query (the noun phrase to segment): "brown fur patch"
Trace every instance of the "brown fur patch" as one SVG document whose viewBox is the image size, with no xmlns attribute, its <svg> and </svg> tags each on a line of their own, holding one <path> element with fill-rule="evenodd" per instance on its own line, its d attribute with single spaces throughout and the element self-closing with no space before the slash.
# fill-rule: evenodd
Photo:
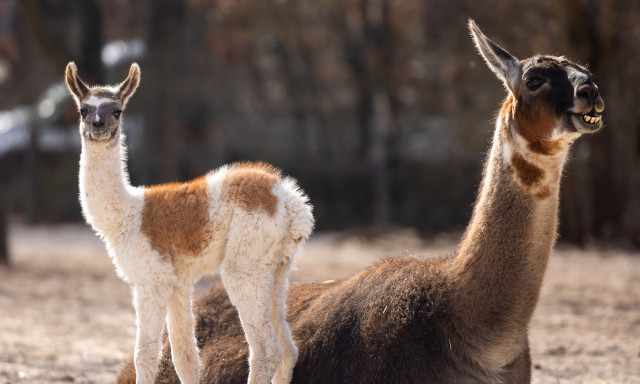
<svg viewBox="0 0 640 384">
<path fill-rule="evenodd" d="M 212 229 L 208 214 L 207 184 L 204 176 L 187 183 L 171 183 L 148 187 L 144 193 L 145 200 L 142 215 L 141 231 L 150 239 L 153 248 L 163 256 L 173 256 L 174 254 L 196 256 L 200 254 L 211 240 L 212 236 Z"/>
<path fill-rule="evenodd" d="M 525 105 L 525 103 L 520 97 L 516 98 L 511 92 L 503 103 L 499 113 L 500 118 L 504 120 L 503 129 L 507 131 L 510 120 L 514 120 L 519 133 L 524 138 L 536 149 L 542 151 L 547 150 L 554 151 L 558 143 L 546 140 L 544 139 L 550 137 L 554 128 L 558 120 L 542 98 L 534 98 L 529 105 Z M 518 91 L 522 95 L 522 89 Z"/>
<path fill-rule="evenodd" d="M 507 97 L 504 101 L 501 107 L 498 116 L 498 120 L 502 121 L 501 132 L 501 136 L 504 140 L 508 140 L 511 136 L 509 129 L 509 123 L 513 118 L 513 112 L 515 101 L 514 97 L 510 92 Z"/>
<path fill-rule="evenodd" d="M 515 103 L 515 97 L 510 92 L 507 97 L 504 101 L 500 109 L 499 113 L 500 119 L 502 119 L 505 124 L 503 125 L 508 125 L 508 121 L 513 118 L 513 107 Z"/>
<path fill-rule="evenodd" d="M 535 184 L 541 180 L 544 175 L 544 171 L 536 166 L 528 162 L 518 153 L 514 153 L 511 158 L 511 163 L 514 169 L 519 180 L 526 186 L 531 186 Z"/>
<path fill-rule="evenodd" d="M 222 199 L 235 202 L 248 211 L 256 211 L 261 209 L 267 212 L 271 217 L 276 212 L 277 197 L 270 192 L 274 184 L 279 178 L 279 171 L 273 166 L 263 163 L 236 163 L 231 167 L 223 183 L 223 188 Z"/>
<path fill-rule="evenodd" d="M 528 141 L 528 149 L 536 153 L 548 155 L 554 155 L 565 149 L 565 144 L 560 141 L 545 140 L 544 138 L 550 136 L 556 123 L 556 119 L 547 109 L 542 101 L 535 100 L 531 108 L 524 107 L 522 101 L 516 101 L 516 98 L 510 93 L 503 103 L 499 113 L 499 117 L 503 122 L 503 137 L 508 138 L 509 134 L 508 129 L 510 120 L 514 120 L 519 133 L 524 138 Z"/>
<path fill-rule="evenodd" d="M 551 196 L 552 192 L 552 190 L 549 186 L 545 186 L 541 188 L 540 188 L 538 192 L 536 193 L 535 194 L 536 197 L 540 199 L 545 199 L 550 196 Z"/>
<path fill-rule="evenodd" d="M 543 140 L 544 139 L 539 139 L 530 143 L 528 146 L 529 149 L 534 152 L 546 155 L 554 155 L 559 153 L 565 149 L 565 144 L 559 140 L 555 141 Z"/>
</svg>

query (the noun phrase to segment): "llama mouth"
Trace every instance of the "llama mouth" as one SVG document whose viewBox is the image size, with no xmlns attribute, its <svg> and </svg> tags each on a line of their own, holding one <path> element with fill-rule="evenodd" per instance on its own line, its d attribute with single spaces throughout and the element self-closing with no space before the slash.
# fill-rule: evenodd
<svg viewBox="0 0 640 384">
<path fill-rule="evenodd" d="M 591 111 L 590 113 L 582 115 L 582 120 L 586 123 L 591 125 L 595 125 L 599 123 L 601 121 L 602 117 L 602 116 L 596 113 L 591 114 Z"/>
<path fill-rule="evenodd" d="M 110 131 L 100 131 L 98 132 L 94 131 L 90 131 L 87 136 L 87 137 L 90 141 L 97 142 L 106 142 L 111 141 L 116 135 L 116 131 L 118 130 L 114 130 Z"/>
<path fill-rule="evenodd" d="M 602 126 L 602 115 L 593 110 L 584 114 L 580 113 L 572 113 L 570 114 L 573 127 L 577 132 L 584 133 L 592 133 L 598 131 Z"/>
</svg>

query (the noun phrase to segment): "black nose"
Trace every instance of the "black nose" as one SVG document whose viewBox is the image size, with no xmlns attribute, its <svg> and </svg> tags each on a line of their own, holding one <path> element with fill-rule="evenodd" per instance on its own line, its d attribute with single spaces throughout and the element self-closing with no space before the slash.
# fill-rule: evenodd
<svg viewBox="0 0 640 384">
<path fill-rule="evenodd" d="M 576 94 L 577 96 L 582 98 L 593 99 L 597 97 L 598 96 L 598 92 L 597 88 L 594 83 L 589 82 L 581 85 L 577 88 Z"/>
<path fill-rule="evenodd" d="M 104 122 L 94 122 L 96 121 L 92 122 L 92 126 L 95 128 L 99 128 L 103 126 L 104 126 Z"/>
</svg>

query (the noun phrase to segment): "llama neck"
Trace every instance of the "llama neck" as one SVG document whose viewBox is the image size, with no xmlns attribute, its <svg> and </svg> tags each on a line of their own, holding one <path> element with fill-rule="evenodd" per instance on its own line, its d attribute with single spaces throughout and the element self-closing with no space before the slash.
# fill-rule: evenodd
<svg viewBox="0 0 640 384">
<path fill-rule="evenodd" d="M 533 153 L 521 144 L 513 128 L 514 122 L 500 116 L 490 155 L 485 166 L 483 181 L 472 218 L 450 269 L 458 283 L 455 311 L 462 325 L 461 331 L 485 335 L 484 342 L 497 343 L 517 339 L 520 344 L 526 335 L 526 329 L 536 304 L 547 262 L 556 239 L 559 182 L 563 163 L 566 157 L 568 144 L 556 155 L 550 156 Z"/>
<path fill-rule="evenodd" d="M 131 213 L 134 202 L 133 196 L 136 189 L 130 186 L 127 173 L 125 169 L 125 156 L 124 138 L 120 137 L 109 143 L 95 143 L 83 138 L 80 165 L 79 185 L 80 189 L 80 199 L 85 217 L 94 229 L 105 235 L 113 231 L 118 231 L 124 219 Z"/>
</svg>

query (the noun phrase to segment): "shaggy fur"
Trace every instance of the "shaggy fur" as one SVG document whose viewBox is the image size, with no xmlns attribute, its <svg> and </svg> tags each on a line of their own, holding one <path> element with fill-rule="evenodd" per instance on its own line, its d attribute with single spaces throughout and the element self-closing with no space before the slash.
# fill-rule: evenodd
<svg viewBox="0 0 640 384">
<path fill-rule="evenodd" d="M 571 143 L 583 133 L 596 132 L 601 126 L 600 117 L 604 104 L 586 69 L 561 57 L 539 56 L 520 61 L 489 39 L 470 21 L 469 26 L 478 49 L 493 72 L 504 82 L 509 94 L 500 111 L 473 216 L 455 254 L 444 258 L 407 257 L 383 261 L 345 280 L 322 284 L 293 284 L 288 292 L 289 322 L 300 353 L 292 382 L 314 384 L 355 383 L 469 383 L 530 383 L 531 363 L 528 342 L 528 325 L 537 302 L 544 273 L 556 236 L 558 194 L 561 172 Z M 205 366 L 203 381 L 207 383 L 243 383 L 247 376 L 247 348 L 242 337 L 242 328 L 224 291 L 217 286 L 196 304 L 197 335 Z M 159 383 L 177 383 L 170 364 L 169 348 L 165 347 Z M 133 379 L 132 362 L 120 372 L 118 383 L 131 383 Z"/>
<path fill-rule="evenodd" d="M 140 81 L 140 69 L 134 64 L 127 79 L 117 87 L 88 87 L 79 79 L 74 63 L 68 63 L 65 79 L 81 113 L 80 130 L 83 138 L 80 165 L 80 199 L 86 220 L 104 240 L 120 277 L 131 284 L 137 317 L 137 331 L 135 353 L 135 371 L 138 383 L 152 383 L 156 377 L 162 332 L 166 320 L 174 367 L 183 383 L 199 383 L 200 363 L 195 337 L 191 304 L 192 284 L 202 276 L 218 267 L 228 295 L 239 315 L 250 350 L 244 357 L 250 366 L 249 383 L 289 383 L 298 354 L 287 325 L 285 302 L 289 271 L 301 245 L 310 235 L 314 222 L 308 201 L 293 179 L 283 177 L 277 169 L 261 163 L 244 163 L 225 166 L 193 181 L 148 187 L 131 187 L 124 166 L 125 154 L 124 137 L 121 131 L 121 114 Z"/>
</svg>

